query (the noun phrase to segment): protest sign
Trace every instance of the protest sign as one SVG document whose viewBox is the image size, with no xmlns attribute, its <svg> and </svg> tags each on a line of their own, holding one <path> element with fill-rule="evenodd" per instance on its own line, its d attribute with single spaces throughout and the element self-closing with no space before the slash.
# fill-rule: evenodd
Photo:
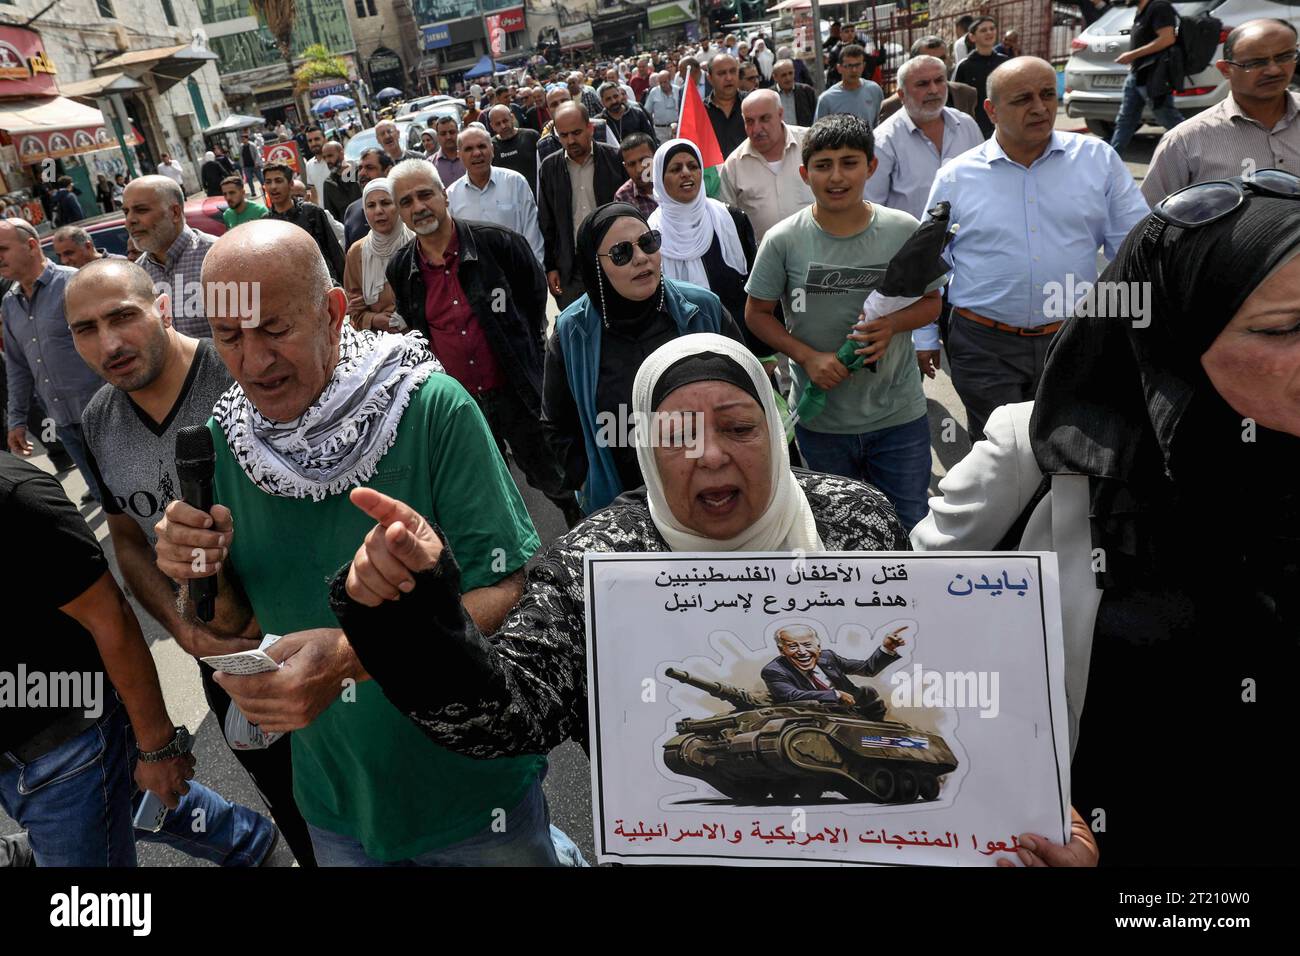
<svg viewBox="0 0 1300 956">
<path fill-rule="evenodd" d="M 1035 832 L 1060 842 L 1068 839 L 1068 749 L 1057 567 L 1053 554 L 870 553 L 805 555 L 709 554 L 593 554 L 586 557 L 588 668 L 595 841 L 599 862 L 686 862 L 744 864 L 990 865 L 1016 851 L 1018 833 Z"/>
</svg>

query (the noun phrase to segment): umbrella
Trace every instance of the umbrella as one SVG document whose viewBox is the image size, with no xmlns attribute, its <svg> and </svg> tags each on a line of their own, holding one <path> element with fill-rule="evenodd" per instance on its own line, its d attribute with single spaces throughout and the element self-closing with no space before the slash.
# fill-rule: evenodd
<svg viewBox="0 0 1300 956">
<path fill-rule="evenodd" d="M 880 286 L 867 297 L 863 305 L 864 321 L 868 322 L 907 307 L 920 299 L 929 285 L 949 271 L 950 267 L 941 255 L 956 228 L 949 230 L 950 203 L 941 202 L 927 212 L 927 219 L 891 258 Z M 826 391 L 808 381 L 792 418 L 794 422 L 806 421 L 821 413 L 826 403 Z M 848 338 L 835 355 L 852 373 L 866 364 L 863 357 L 855 352 L 862 344 Z M 865 367 L 870 371 L 877 372 L 875 361 Z"/>
<path fill-rule="evenodd" d="M 233 114 L 203 131 L 204 136 L 209 136 L 244 129 L 258 125 L 262 125 L 266 122 L 263 117 L 238 114 Z"/>
<path fill-rule="evenodd" d="M 464 73 L 463 78 L 469 80 L 477 78 L 490 76 L 497 72 L 497 66 L 490 55 L 484 54 L 475 65 Z"/>
<path fill-rule="evenodd" d="M 402 91 L 391 87 L 386 87 L 378 92 L 375 97 L 378 100 L 385 100 L 400 97 L 403 95 Z"/>
<path fill-rule="evenodd" d="M 328 95 L 317 101 L 311 108 L 312 112 L 319 115 L 328 112 L 332 112 L 348 108 L 355 105 L 354 101 L 348 97 L 337 95 Z"/>
</svg>

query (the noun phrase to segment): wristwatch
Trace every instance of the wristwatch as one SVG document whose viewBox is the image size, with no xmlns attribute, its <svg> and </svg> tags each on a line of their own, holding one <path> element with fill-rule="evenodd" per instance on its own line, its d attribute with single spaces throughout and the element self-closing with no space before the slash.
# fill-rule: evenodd
<svg viewBox="0 0 1300 956">
<path fill-rule="evenodd" d="M 175 730 L 175 734 L 171 741 L 163 747 L 157 750 L 149 752 L 138 750 L 138 761 L 145 763 L 159 763 L 189 753 L 192 747 L 193 738 L 185 726 L 177 726 Z"/>
</svg>

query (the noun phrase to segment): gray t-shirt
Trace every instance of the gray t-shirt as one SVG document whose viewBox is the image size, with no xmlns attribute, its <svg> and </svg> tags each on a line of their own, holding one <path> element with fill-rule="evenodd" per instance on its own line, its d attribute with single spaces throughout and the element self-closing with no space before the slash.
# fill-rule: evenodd
<svg viewBox="0 0 1300 956">
<path fill-rule="evenodd" d="M 234 382 L 210 339 L 201 339 L 174 407 L 161 423 L 155 422 L 123 390 L 107 384 L 98 391 L 84 410 L 82 423 L 86 449 L 106 514 L 128 514 L 139 524 L 152 546 L 155 541 L 154 527 L 168 503 L 182 496 L 175 470 L 175 445 L 177 432 L 181 427 L 206 424 L 216 400 Z"/>
<path fill-rule="evenodd" d="M 818 100 L 814 119 L 820 119 L 826 116 L 843 113 L 857 116 L 870 126 L 875 127 L 883 101 L 883 92 L 881 87 L 873 81 L 863 79 L 857 88 L 851 90 L 844 87 L 842 83 L 836 83 L 825 91 Z"/>
</svg>

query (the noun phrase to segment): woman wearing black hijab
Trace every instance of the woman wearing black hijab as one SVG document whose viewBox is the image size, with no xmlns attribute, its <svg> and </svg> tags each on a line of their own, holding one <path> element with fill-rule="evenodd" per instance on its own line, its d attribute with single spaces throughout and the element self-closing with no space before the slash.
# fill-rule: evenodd
<svg viewBox="0 0 1300 956">
<path fill-rule="evenodd" d="M 668 340 L 693 332 L 714 332 L 742 341 L 738 327 L 714 293 L 662 277 L 659 236 L 634 206 L 612 202 L 593 211 L 580 225 L 575 250 L 587 292 L 562 312 L 547 346 L 544 377 L 543 425 L 565 473 L 565 490 L 577 490 L 580 506 L 589 514 L 606 506 L 625 490 L 639 488 L 643 482 L 633 439 L 632 382 L 644 358 Z"/>
<path fill-rule="evenodd" d="M 999 420 L 1011 420 L 955 467 L 911 540 L 920 549 L 1012 548 L 1057 550 L 1060 559 L 1066 638 L 1066 686 L 1078 724 L 1071 778 L 1071 802 L 1095 831 L 1103 865 L 1290 862 L 1290 847 L 1279 837 L 1291 814 L 1284 776 L 1294 724 L 1290 682 L 1300 659 L 1300 501 L 1295 490 L 1300 436 L 1300 178 L 1263 170 L 1253 180 L 1199 184 L 1167 198 L 1133 233 L 1052 346 L 1031 415 L 1023 405 L 998 409 Z M 1018 522 L 998 488 L 1018 485 L 1021 499 L 1036 470 L 1050 478 L 1048 497 L 1031 499 Z M 1117 293 L 1127 294 L 1128 308 L 1116 315 Z M 992 522 L 962 517 L 982 509 Z"/>
</svg>

